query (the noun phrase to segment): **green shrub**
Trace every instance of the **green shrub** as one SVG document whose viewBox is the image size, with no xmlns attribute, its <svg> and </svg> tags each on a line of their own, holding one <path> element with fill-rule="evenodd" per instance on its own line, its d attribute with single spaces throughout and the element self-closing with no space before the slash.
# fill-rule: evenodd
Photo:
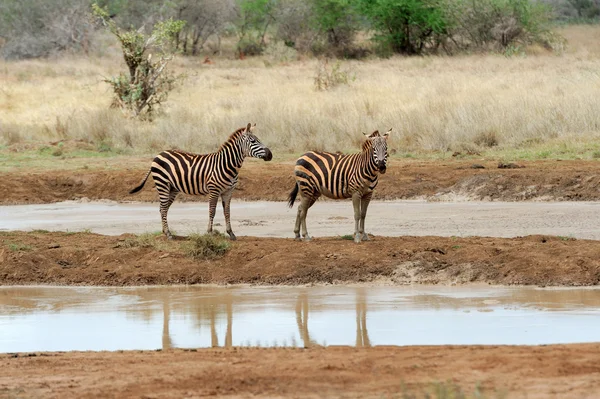
<svg viewBox="0 0 600 399">
<path fill-rule="evenodd" d="M 188 237 L 188 241 L 184 244 L 184 248 L 186 255 L 198 260 L 207 260 L 219 258 L 225 255 L 229 250 L 231 245 L 229 239 L 224 235 L 216 231 L 212 234 L 193 234 Z"/>
</svg>

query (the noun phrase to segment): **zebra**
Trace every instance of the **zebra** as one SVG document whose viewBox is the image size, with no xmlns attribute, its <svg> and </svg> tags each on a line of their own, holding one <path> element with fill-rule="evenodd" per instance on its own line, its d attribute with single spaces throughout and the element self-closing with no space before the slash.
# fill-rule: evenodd
<svg viewBox="0 0 600 399">
<path fill-rule="evenodd" d="M 167 214 L 170 206 L 180 192 L 193 195 L 209 195 L 209 219 L 207 233 L 212 233 L 214 217 L 219 196 L 221 197 L 226 224 L 226 230 L 231 240 L 237 240 L 232 230 L 230 220 L 230 203 L 233 191 L 238 181 L 238 171 L 241 167 L 245 157 L 249 156 L 267 161 L 272 160 L 272 152 L 252 133 L 256 124 L 252 125 L 248 123 L 247 127 L 237 129 L 220 147 L 217 152 L 206 154 L 195 154 L 178 150 L 163 151 L 155 157 L 147 174 L 140 184 L 128 193 L 133 194 L 141 190 L 151 173 L 159 196 L 162 231 L 169 240 L 173 238 L 167 223 Z"/>
<path fill-rule="evenodd" d="M 360 153 L 346 155 L 337 153 L 319 152 L 309 151 L 297 160 L 294 171 L 296 183 L 289 195 L 288 204 L 292 208 L 299 190 L 301 195 L 301 202 L 298 209 L 294 232 L 296 240 L 300 240 L 300 228 L 302 224 L 302 236 L 306 242 L 311 239 L 307 232 L 306 221 L 307 211 L 321 195 L 334 199 L 352 198 L 354 209 L 355 224 L 354 241 L 358 243 L 369 238 L 364 229 L 364 223 L 367 210 L 373 191 L 378 183 L 378 175 L 386 173 L 387 163 L 387 141 L 392 129 L 381 135 L 377 129 L 370 134 L 363 133 L 367 138 L 362 145 L 362 149 Z"/>
</svg>

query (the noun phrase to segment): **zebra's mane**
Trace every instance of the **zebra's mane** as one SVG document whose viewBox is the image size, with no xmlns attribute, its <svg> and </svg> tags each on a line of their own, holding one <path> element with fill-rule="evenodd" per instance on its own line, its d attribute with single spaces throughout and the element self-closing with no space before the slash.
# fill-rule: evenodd
<svg viewBox="0 0 600 399">
<path fill-rule="evenodd" d="M 219 151 L 229 144 L 230 143 L 234 142 L 242 135 L 246 128 L 247 127 L 242 127 L 233 132 L 225 142 L 219 147 Z"/>
</svg>

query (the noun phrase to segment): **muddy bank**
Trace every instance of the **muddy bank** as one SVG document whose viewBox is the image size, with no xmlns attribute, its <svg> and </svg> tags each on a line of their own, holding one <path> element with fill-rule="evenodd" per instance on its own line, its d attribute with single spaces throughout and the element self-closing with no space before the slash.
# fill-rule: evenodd
<svg viewBox="0 0 600 399">
<path fill-rule="evenodd" d="M 375 199 L 404 199 L 429 198 L 441 200 L 459 197 L 475 200 L 496 200 L 511 201 L 534 200 L 600 200 L 600 163 L 596 161 L 547 161 L 521 162 L 499 168 L 498 161 L 467 161 L 454 159 L 446 161 L 420 161 L 392 160 L 375 193 Z M 135 195 L 129 195 L 128 191 L 139 183 L 148 170 L 139 166 L 139 158 L 129 167 L 124 161 L 120 169 L 108 170 L 95 170 L 89 169 L 22 172 L 6 172 L 0 180 L 0 204 L 46 203 L 87 198 L 92 200 L 105 199 L 121 201 L 157 201 L 157 195 L 150 180 L 142 191 Z M 279 163 L 247 162 L 241 170 L 239 185 L 234 195 L 235 199 L 284 201 L 293 187 L 293 162 Z M 203 201 L 207 198 L 180 195 L 179 201 Z"/>
<path fill-rule="evenodd" d="M 0 234 L 0 284 L 114 285 L 185 284 L 302 284 L 351 283 L 396 284 L 461 284 L 468 283 L 515 284 L 549 286 L 591 286 L 600 283 L 600 241 L 567 239 L 563 237 L 531 236 L 518 238 L 390 237 L 374 237 L 372 241 L 360 244 L 338 238 L 316 239 L 309 243 L 286 239 L 243 237 L 232 245 L 231 250 L 221 259 L 197 261 L 184 254 L 185 238 L 168 242 L 161 237 L 141 239 L 131 235 L 111 236 L 83 233 L 10 232 Z"/>
<path fill-rule="evenodd" d="M 262 397 L 394 397 L 412 393 L 421 397 L 426 392 L 433 394 L 433 383 L 451 381 L 446 387 L 457 386 L 470 397 L 474 394 L 476 385 L 488 397 L 522 397 L 533 398 L 564 397 L 581 398 L 594 396 L 600 389 L 600 344 L 575 344 L 571 345 L 529 346 L 429 346 L 361 348 L 339 347 L 304 349 L 222 349 L 174 350 L 163 352 L 89 352 L 0 355 L 0 397 L 33 397 L 66 398 L 111 397 L 128 398 L 151 397 L 172 398 L 206 396 L 248 397 L 258 395 Z"/>
</svg>

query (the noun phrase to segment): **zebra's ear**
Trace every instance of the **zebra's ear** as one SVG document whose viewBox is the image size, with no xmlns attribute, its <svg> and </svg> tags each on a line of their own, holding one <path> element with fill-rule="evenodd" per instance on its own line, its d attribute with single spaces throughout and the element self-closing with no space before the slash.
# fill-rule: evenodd
<svg viewBox="0 0 600 399">
<path fill-rule="evenodd" d="M 388 131 L 383 134 L 383 137 L 387 140 L 392 131 L 392 129 L 391 127 Z"/>
<path fill-rule="evenodd" d="M 250 131 L 252 127 L 251 123 L 248 123 L 246 128 L 246 132 L 249 132 Z"/>
<path fill-rule="evenodd" d="M 364 135 L 368 138 L 370 138 L 379 137 L 380 135 L 378 130 L 376 130 L 371 133 L 372 134 L 367 134 L 363 132 Z"/>
<path fill-rule="evenodd" d="M 254 130 L 255 126 L 256 128 L 256 123 L 254 123 L 249 129 L 250 131 Z"/>
</svg>

